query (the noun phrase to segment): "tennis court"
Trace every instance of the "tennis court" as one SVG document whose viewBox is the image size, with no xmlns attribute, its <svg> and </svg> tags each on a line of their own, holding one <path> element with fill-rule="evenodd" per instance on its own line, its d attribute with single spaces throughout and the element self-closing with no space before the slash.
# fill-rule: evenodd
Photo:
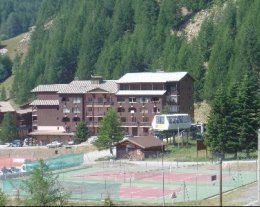
<svg viewBox="0 0 260 207">
<path fill-rule="evenodd" d="M 71 168 L 68 166 L 77 161 L 81 162 L 79 155 L 74 155 L 74 157 L 62 157 L 62 166 L 66 158 L 66 168 L 61 168 L 54 172 L 59 174 L 59 178 L 60 182 L 67 191 L 71 192 L 71 199 L 78 200 L 103 200 L 108 196 L 115 201 L 123 201 L 130 202 L 134 205 L 143 202 L 149 204 L 163 205 L 162 202 L 171 203 L 183 201 L 204 199 L 219 194 L 219 169 L 217 165 L 201 166 L 197 169 L 196 166 L 170 167 L 165 167 L 163 170 L 161 166 L 149 166 L 149 162 L 145 167 L 136 164 L 124 163 L 118 161 L 112 162 L 99 162 L 98 164 L 86 165 L 81 165 Z M 230 166 L 223 169 L 223 192 L 236 188 L 245 184 L 254 182 L 256 179 L 255 163 L 245 169 L 241 169 L 237 167 Z M 22 178 L 10 178 L 8 179 L 2 179 L 4 192 L 15 195 L 15 189 L 18 189 Z M 61 158 L 52 160 L 54 165 L 61 163 Z M 21 190 L 19 195 L 25 195 Z"/>
</svg>

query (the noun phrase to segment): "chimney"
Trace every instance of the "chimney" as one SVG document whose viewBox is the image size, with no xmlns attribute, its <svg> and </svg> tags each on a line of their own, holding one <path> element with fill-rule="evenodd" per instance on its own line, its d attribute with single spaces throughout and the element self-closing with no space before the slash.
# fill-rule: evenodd
<svg viewBox="0 0 260 207">
<path fill-rule="evenodd" d="M 103 81 L 103 77 L 101 76 L 92 76 L 91 74 L 91 84 L 101 84 Z"/>
</svg>

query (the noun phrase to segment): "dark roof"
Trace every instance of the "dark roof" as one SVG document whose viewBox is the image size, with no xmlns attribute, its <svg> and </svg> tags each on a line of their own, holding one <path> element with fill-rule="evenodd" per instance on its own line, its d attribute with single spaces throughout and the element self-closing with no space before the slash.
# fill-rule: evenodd
<svg viewBox="0 0 260 207">
<path fill-rule="evenodd" d="M 126 138 L 119 142 L 118 144 L 122 143 L 126 141 L 128 141 L 144 149 L 150 148 L 152 147 L 156 147 L 160 146 L 165 145 L 165 143 L 158 139 L 154 137 L 143 136 L 141 137 L 134 137 Z"/>
</svg>

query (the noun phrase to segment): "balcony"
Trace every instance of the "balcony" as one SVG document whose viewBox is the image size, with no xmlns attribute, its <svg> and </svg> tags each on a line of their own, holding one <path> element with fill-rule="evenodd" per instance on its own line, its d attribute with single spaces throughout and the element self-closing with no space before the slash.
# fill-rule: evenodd
<svg viewBox="0 0 260 207">
<path fill-rule="evenodd" d="M 151 126 L 151 123 L 149 122 L 141 122 L 140 121 L 139 126 Z"/>
<path fill-rule="evenodd" d="M 94 106 L 93 107 L 103 106 L 108 107 L 115 104 L 113 103 L 115 102 L 102 102 L 95 101 L 91 102 L 87 102 L 86 105 L 88 107 L 92 106 L 90 107 Z"/>
<path fill-rule="evenodd" d="M 136 122 L 122 122 L 122 124 L 121 122 L 122 126 L 138 126 L 138 123 Z"/>
<path fill-rule="evenodd" d="M 101 117 L 105 116 L 106 112 L 97 112 L 91 113 L 93 112 L 88 112 L 87 114 L 86 112 L 86 117 Z"/>
</svg>

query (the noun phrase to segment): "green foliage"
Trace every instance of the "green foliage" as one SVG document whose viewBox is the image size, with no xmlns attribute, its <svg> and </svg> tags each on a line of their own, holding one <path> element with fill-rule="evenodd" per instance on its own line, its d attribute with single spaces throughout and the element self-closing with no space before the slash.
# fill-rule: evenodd
<svg viewBox="0 0 260 207">
<path fill-rule="evenodd" d="M 255 151 L 257 147 L 257 130 L 259 127 L 259 95 L 260 97 L 259 85 L 256 80 L 255 76 L 250 76 L 246 73 L 240 83 L 241 84 L 236 83 L 232 85 L 230 92 L 225 91 L 223 87 L 219 89 L 215 98 L 212 104 L 212 107 L 207 127 L 206 140 L 207 145 L 211 148 L 212 151 L 218 151 L 226 153 L 235 153 L 235 157 L 239 151 L 245 151 L 249 157 L 249 153 Z"/>
<path fill-rule="evenodd" d="M 39 167 L 34 169 L 31 176 L 26 180 L 24 182 L 23 186 L 25 190 L 29 195 L 29 197 L 26 201 L 26 205 L 31 206 L 48 206 L 55 205 L 64 206 L 67 202 L 70 196 L 70 194 L 64 190 L 64 189 L 59 182 L 58 177 L 58 175 L 55 175 L 51 173 L 53 172 L 48 172 L 48 167 L 44 162 L 43 160 L 40 160 L 40 164 Z"/>
<path fill-rule="evenodd" d="M 109 196 L 107 196 L 104 201 L 104 206 L 114 206 L 114 204 L 112 200 Z"/>
<path fill-rule="evenodd" d="M 229 121 L 230 115 L 230 110 L 229 112 L 230 107 L 227 94 L 223 87 L 223 86 L 218 90 L 213 103 L 212 102 L 212 106 L 211 110 L 207 127 L 207 132 L 205 138 L 206 144 L 210 147 L 211 151 L 227 152 L 228 148 L 228 140 L 230 137 L 229 131 L 225 129 L 230 128 L 230 119 Z"/>
<path fill-rule="evenodd" d="M 101 75 L 108 79 L 116 79 L 128 72 L 134 72 L 153 71 L 157 69 L 168 71 L 188 71 L 195 80 L 194 85 L 194 98 L 196 102 L 206 99 L 210 102 L 214 97 L 217 90 L 221 84 L 229 90 L 236 81 L 241 79 L 246 72 L 250 71 L 260 79 L 259 75 L 260 65 L 260 17 L 258 13 L 260 6 L 260 2 L 256 0 L 247 1 L 203 0 L 147 0 L 143 1 L 137 0 L 121 0 L 79 1 L 68 0 L 64 1 L 59 0 L 55 1 L 44 0 L 39 8 L 35 31 L 31 38 L 30 47 L 24 61 L 16 61 L 15 66 L 12 96 L 18 103 L 23 103 L 31 97 L 30 90 L 38 84 L 59 83 L 68 83 L 76 77 L 80 79 L 87 79 L 94 75 Z M 197 11 L 212 8 L 217 9 L 203 22 L 198 36 L 188 42 L 186 36 L 179 32 L 187 21 L 190 21 Z M 190 13 L 186 15 L 182 14 L 182 7 L 186 7 Z"/>
<path fill-rule="evenodd" d="M 7 204 L 7 197 L 4 193 L 0 187 L 0 206 L 6 206 Z"/>
<path fill-rule="evenodd" d="M 86 123 L 83 121 L 81 121 L 77 126 L 76 128 L 75 141 L 80 143 L 86 141 L 87 139 L 88 134 L 88 130 L 86 126 Z"/>
<path fill-rule="evenodd" d="M 6 91 L 4 87 L 5 86 L 2 86 L 1 91 L 0 98 L 0 102 L 2 99 L 2 101 L 6 100 L 7 96 L 6 98 Z"/>
<path fill-rule="evenodd" d="M 0 1 L 0 35 L 1 33 L 0 39 L 9 39 L 7 38 L 13 37 L 26 31 L 28 31 L 28 28 L 34 24 L 36 19 L 37 13 L 38 10 L 42 2 L 42 0 L 25 0 L 21 1 L 17 0 L 10 0 L 6 1 Z"/>
<path fill-rule="evenodd" d="M 5 55 L 3 56 L 4 55 L 0 55 L 0 83 L 2 82 L 9 77 L 12 73 L 12 63 L 9 57 Z"/>
<path fill-rule="evenodd" d="M 99 149 L 108 148 L 110 145 L 119 141 L 122 140 L 123 136 L 122 128 L 120 126 L 120 122 L 116 111 L 114 108 L 110 108 L 107 112 L 105 116 L 102 120 L 100 124 L 100 127 L 98 133 L 98 138 L 95 144 Z"/>
<path fill-rule="evenodd" d="M 4 116 L 3 120 L 1 124 L 0 139 L 3 143 L 7 142 L 11 142 L 16 138 L 17 134 L 16 127 L 12 113 L 8 112 L 4 114 Z"/>
</svg>

